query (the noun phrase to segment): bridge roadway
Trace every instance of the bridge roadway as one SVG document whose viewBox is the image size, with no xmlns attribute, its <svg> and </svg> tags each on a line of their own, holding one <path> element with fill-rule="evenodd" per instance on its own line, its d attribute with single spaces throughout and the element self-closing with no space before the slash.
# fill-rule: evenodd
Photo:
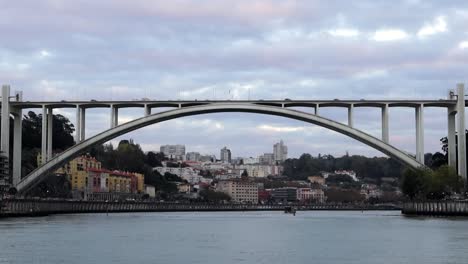
<svg viewBox="0 0 468 264">
<path fill-rule="evenodd" d="M 56 199 L 9 199 L 5 200 L 0 200 L 0 217 L 19 216 L 39 216 L 53 214 L 90 213 L 97 213 L 140 212 L 188 212 L 239 211 L 283 211 L 286 206 L 294 206 L 298 211 L 313 210 L 400 210 L 400 207 L 392 205 L 351 205 L 323 204 L 301 205 L 297 204 L 289 205 L 259 205 L 237 204 L 205 204 L 194 203 L 190 204 L 186 203 L 167 203 L 136 201 L 117 202 L 95 201 L 63 200 Z"/>
<path fill-rule="evenodd" d="M 11 107 L 19 109 L 30 109 L 47 107 L 56 109 L 61 108 L 75 108 L 79 106 L 86 109 L 95 108 L 150 108 L 173 107 L 182 107 L 200 105 L 215 103 L 249 103 L 273 106 L 296 107 L 342 107 L 347 108 L 352 107 L 373 107 L 382 108 L 386 106 L 391 107 L 409 107 L 414 108 L 422 105 L 426 107 L 443 107 L 447 108 L 456 106 L 457 100 L 440 99 L 438 100 L 367 100 L 363 99 L 359 100 L 296 100 L 286 99 L 284 100 L 143 100 L 121 101 L 99 101 L 95 100 L 87 101 L 23 101 L 11 102 Z M 465 100 L 465 105 L 468 106 L 468 100 Z"/>
</svg>

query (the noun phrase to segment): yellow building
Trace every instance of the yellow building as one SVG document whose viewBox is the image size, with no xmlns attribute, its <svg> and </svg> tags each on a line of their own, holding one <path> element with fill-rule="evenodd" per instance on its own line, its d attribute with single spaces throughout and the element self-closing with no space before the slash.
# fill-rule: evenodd
<svg viewBox="0 0 468 264">
<path fill-rule="evenodd" d="M 321 176 L 309 176 L 308 179 L 310 183 L 314 184 L 325 185 L 325 178 Z"/>
<path fill-rule="evenodd" d="M 56 171 L 56 175 L 57 174 L 67 175 L 69 182 L 70 180 L 72 190 L 79 190 L 83 191 L 88 185 L 88 169 L 101 169 L 101 163 L 94 158 L 86 155 L 78 157 L 71 161 L 61 168 Z M 41 166 L 42 161 L 41 154 L 39 154 L 37 160 L 39 166 Z"/>
<path fill-rule="evenodd" d="M 136 189 L 137 193 L 143 193 L 145 192 L 144 175 L 139 173 L 134 173 L 135 176 L 137 180 Z"/>
<path fill-rule="evenodd" d="M 132 179 L 131 174 L 123 172 L 117 171 L 113 171 L 109 173 L 109 192 L 130 193 L 131 193 Z"/>
<path fill-rule="evenodd" d="M 72 190 L 92 192 L 98 192 L 127 193 L 144 193 L 145 189 L 144 182 L 144 174 L 116 171 L 109 171 L 102 168 L 102 164 L 94 158 L 86 155 L 84 155 L 74 159 L 61 168 L 56 171 L 56 174 L 66 175 L 70 181 Z M 38 159 L 38 165 L 41 165 L 41 157 L 39 154 Z"/>
</svg>

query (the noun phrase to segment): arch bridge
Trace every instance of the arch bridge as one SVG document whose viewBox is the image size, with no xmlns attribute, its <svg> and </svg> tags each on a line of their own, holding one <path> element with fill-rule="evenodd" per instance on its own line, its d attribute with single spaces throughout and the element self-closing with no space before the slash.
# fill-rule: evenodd
<svg viewBox="0 0 468 264">
<path fill-rule="evenodd" d="M 1 114 L 1 131 L 0 148 L 5 156 L 12 159 L 13 167 L 11 171 L 11 185 L 17 188 L 19 193 L 25 193 L 45 179 L 49 174 L 80 154 L 93 146 L 104 143 L 123 134 L 157 123 L 182 117 L 211 113 L 234 112 L 255 113 L 285 117 L 317 125 L 332 130 L 350 137 L 378 150 L 412 168 L 424 167 L 424 108 L 429 107 L 441 107 L 447 109 L 447 119 L 449 166 L 458 167 L 459 174 L 466 180 L 467 175 L 466 160 L 466 137 L 458 137 L 459 147 L 457 156 L 456 137 L 456 131 L 465 131 L 465 107 L 467 103 L 465 99 L 464 84 L 458 84 L 456 91 L 450 91 L 447 99 L 429 100 L 292 100 L 222 100 L 188 101 L 178 100 L 152 101 L 148 100 L 134 101 L 51 101 L 35 102 L 23 101 L 21 92 L 10 96 L 10 86 L 6 85 L 2 86 Z M 22 125 L 23 109 L 35 109 L 42 109 L 42 129 L 41 166 L 28 175 L 21 175 Z M 416 137 L 416 153 L 415 157 L 391 145 L 389 141 L 389 110 L 393 107 L 405 107 L 415 109 Z M 55 156 L 52 155 L 52 141 L 53 115 L 54 109 L 71 108 L 76 109 L 76 121 L 75 145 Z M 375 137 L 355 128 L 354 123 L 354 109 L 358 107 L 372 107 L 381 109 L 381 128 L 382 134 L 380 138 Z M 95 108 L 109 108 L 109 129 L 87 139 L 85 132 L 86 128 L 86 110 Z M 348 112 L 348 119 L 346 124 L 341 123 L 324 117 L 320 115 L 320 108 L 335 107 L 346 108 Z M 125 108 L 143 108 L 142 117 L 119 125 L 118 118 L 119 110 Z M 152 113 L 153 108 L 173 108 L 164 112 Z M 10 118 L 2 118 L 6 116 L 13 117 L 13 135 L 10 135 Z M 12 150 L 10 150 L 10 136 L 14 137 Z M 303 107 L 305 111 L 297 110 L 293 107 Z"/>
</svg>

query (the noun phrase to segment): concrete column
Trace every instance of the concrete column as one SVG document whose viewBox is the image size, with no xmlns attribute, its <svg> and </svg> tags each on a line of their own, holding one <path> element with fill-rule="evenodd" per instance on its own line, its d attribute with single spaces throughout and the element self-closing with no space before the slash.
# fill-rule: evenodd
<svg viewBox="0 0 468 264">
<path fill-rule="evenodd" d="M 315 107 L 315 115 L 319 115 L 319 108 L 320 108 L 319 104 L 316 104 Z"/>
<path fill-rule="evenodd" d="M 382 114 L 381 112 L 382 120 L 382 141 L 386 142 L 384 143 L 389 143 L 389 108 L 388 104 L 384 104 L 386 105 L 382 107 Z"/>
<path fill-rule="evenodd" d="M 457 169 L 457 164 L 456 143 L 456 107 L 452 107 L 448 108 L 448 137 L 447 135 L 448 143 L 448 151 L 447 149 L 448 157 L 448 165 L 456 169 Z"/>
<path fill-rule="evenodd" d="M 45 105 L 43 105 L 42 108 L 42 129 L 41 138 L 42 136 L 41 145 L 41 162 L 43 166 L 46 163 L 47 159 L 47 119 L 48 121 L 47 114 L 47 109 Z"/>
<path fill-rule="evenodd" d="M 14 114 L 15 112 L 14 127 L 14 131 L 13 154 L 13 186 L 17 185 L 21 179 L 22 169 L 22 119 L 23 115 L 22 113 L 22 109 L 15 109 Z"/>
<path fill-rule="evenodd" d="M 9 149 L 10 135 L 10 104 L 9 100 L 10 94 L 10 86 L 6 85 L 2 85 L 2 97 L 1 120 L 1 128 L 2 134 L 1 132 L 0 147 L 1 151 L 3 151 L 6 157 L 10 157 Z"/>
<path fill-rule="evenodd" d="M 48 109 L 47 122 L 47 161 L 51 160 L 53 155 L 53 109 L 51 108 Z"/>
<path fill-rule="evenodd" d="M 466 128 L 465 121 L 465 97 L 464 84 L 458 84 L 457 87 L 458 94 L 457 103 L 458 128 L 458 172 L 460 176 L 464 179 L 465 183 L 467 182 L 466 159 L 466 139 L 465 132 Z"/>
<path fill-rule="evenodd" d="M 111 109 L 111 128 L 113 128 L 117 126 L 118 126 L 118 108 L 112 105 L 110 109 Z"/>
<path fill-rule="evenodd" d="M 145 114 L 145 116 L 147 116 L 151 115 L 151 107 L 150 107 L 147 105 L 146 104 L 144 108 Z"/>
<path fill-rule="evenodd" d="M 423 117 L 424 105 L 419 105 L 421 106 L 417 106 L 415 111 L 416 113 L 416 160 L 424 164 L 424 122 Z"/>
<path fill-rule="evenodd" d="M 86 136 L 85 137 L 86 121 L 86 109 L 83 107 L 81 107 L 80 110 L 80 117 L 81 129 L 81 133 L 80 137 L 81 141 L 84 141 Z"/>
<path fill-rule="evenodd" d="M 81 142 L 81 114 L 80 107 L 78 104 L 76 107 L 76 122 L 75 139 L 75 143 L 77 144 Z"/>
<path fill-rule="evenodd" d="M 353 120 L 354 112 L 354 106 L 352 103 L 348 108 L 348 126 L 353 127 L 354 127 L 354 118 Z"/>
</svg>

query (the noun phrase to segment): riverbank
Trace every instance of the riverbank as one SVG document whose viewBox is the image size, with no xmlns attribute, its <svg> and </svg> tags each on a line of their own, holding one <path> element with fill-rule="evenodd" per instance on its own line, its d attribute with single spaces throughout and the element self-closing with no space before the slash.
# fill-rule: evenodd
<svg viewBox="0 0 468 264">
<path fill-rule="evenodd" d="M 468 216 L 468 202 L 464 201 L 438 201 L 434 202 L 416 202 L 406 203 L 403 205 L 402 212 L 404 215 L 413 216 L 411 215 L 418 216 L 418 215 L 425 216 Z"/>
<path fill-rule="evenodd" d="M 137 202 L 132 201 L 122 202 L 88 201 L 60 200 L 18 199 L 1 200 L 0 217 L 19 217 L 42 216 L 54 214 L 98 213 L 146 212 L 184 212 L 197 211 L 202 212 L 225 211 L 283 211 L 286 205 L 255 205 L 233 204 L 197 204 L 175 203 Z M 300 211 L 325 210 L 359 211 L 380 210 L 400 210 L 401 208 L 395 206 L 375 205 L 288 205 L 296 208 Z"/>
</svg>

